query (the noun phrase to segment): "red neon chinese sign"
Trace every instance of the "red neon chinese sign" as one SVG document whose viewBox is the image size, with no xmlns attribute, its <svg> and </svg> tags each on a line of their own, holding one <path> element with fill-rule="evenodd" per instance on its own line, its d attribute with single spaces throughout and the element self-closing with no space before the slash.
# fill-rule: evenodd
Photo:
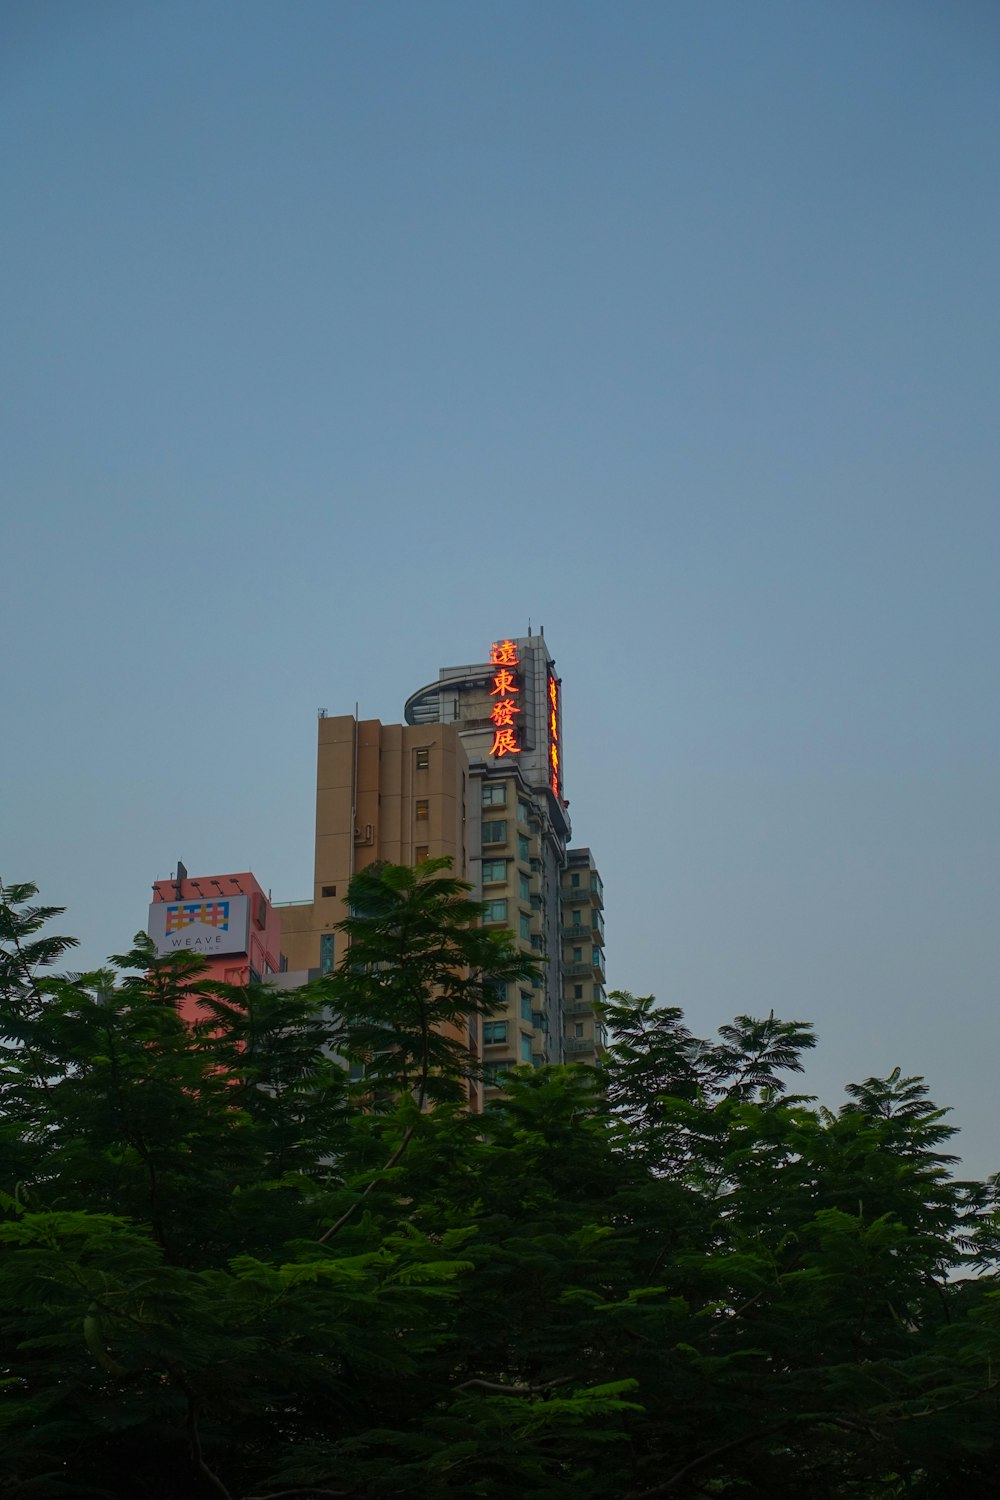
<svg viewBox="0 0 1000 1500">
<path fill-rule="evenodd" d="M 551 789 L 558 802 L 562 803 L 562 781 L 560 747 L 561 723 L 559 682 L 549 671 L 547 680 L 548 746 L 548 766 Z"/>
<path fill-rule="evenodd" d="M 498 699 L 491 709 L 490 718 L 494 728 L 494 741 L 489 753 L 497 758 L 520 753 L 522 748 L 518 738 L 518 727 L 514 718 L 522 712 L 516 700 L 520 692 L 519 678 L 515 669 L 520 664 L 515 643 L 508 639 L 501 642 L 494 642 L 490 647 L 489 662 L 496 668 L 490 697 Z"/>
</svg>

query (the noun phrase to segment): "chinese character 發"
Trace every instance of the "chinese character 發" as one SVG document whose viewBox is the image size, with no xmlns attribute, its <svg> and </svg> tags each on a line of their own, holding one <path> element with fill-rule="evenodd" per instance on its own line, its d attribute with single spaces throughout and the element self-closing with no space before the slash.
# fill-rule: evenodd
<svg viewBox="0 0 1000 1500">
<path fill-rule="evenodd" d="M 514 720 L 513 716 L 522 712 L 511 699 L 501 699 L 498 704 L 493 706 L 491 713 L 492 722 L 497 726 L 514 725 Z"/>
</svg>

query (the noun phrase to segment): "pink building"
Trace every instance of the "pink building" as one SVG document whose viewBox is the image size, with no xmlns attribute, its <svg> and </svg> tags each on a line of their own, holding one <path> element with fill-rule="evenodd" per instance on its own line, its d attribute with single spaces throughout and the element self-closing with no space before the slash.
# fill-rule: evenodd
<svg viewBox="0 0 1000 1500">
<path fill-rule="evenodd" d="M 238 985 L 279 973 L 283 967 L 280 946 L 280 922 L 266 893 L 251 872 L 191 878 L 183 865 L 179 863 L 176 878 L 154 882 L 147 930 L 159 954 L 188 950 L 199 954 L 208 962 L 210 979 Z"/>
</svg>

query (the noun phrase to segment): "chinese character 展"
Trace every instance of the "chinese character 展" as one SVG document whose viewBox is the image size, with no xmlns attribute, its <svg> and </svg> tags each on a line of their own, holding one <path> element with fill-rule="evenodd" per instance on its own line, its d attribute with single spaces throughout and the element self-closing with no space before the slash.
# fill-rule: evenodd
<svg viewBox="0 0 1000 1500">
<path fill-rule="evenodd" d="M 499 757 L 509 754 L 515 754 L 520 753 L 520 747 L 516 744 L 513 728 L 496 728 L 494 736 L 494 742 L 489 754 Z"/>
<path fill-rule="evenodd" d="M 491 647 L 489 657 L 490 663 L 502 665 L 517 665 L 516 647 L 513 641 L 508 639 L 498 643 L 494 642 Z"/>
</svg>

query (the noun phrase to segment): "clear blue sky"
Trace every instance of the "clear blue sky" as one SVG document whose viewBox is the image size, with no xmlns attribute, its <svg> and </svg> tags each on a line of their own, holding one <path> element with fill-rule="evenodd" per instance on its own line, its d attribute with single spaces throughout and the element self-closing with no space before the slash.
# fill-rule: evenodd
<svg viewBox="0 0 1000 1500">
<path fill-rule="evenodd" d="M 1000 1168 L 998 1057 L 998 275 L 1000 260 L 1000 12 L 992 0 L 806 0 L 494 3 L 8 0 L 0 12 L 2 650 L 2 875 L 36 879 L 82 939 L 81 966 L 121 948 L 144 920 L 149 884 L 181 858 L 198 873 L 251 867 L 278 900 L 310 893 L 316 708 L 398 719 L 406 695 L 445 665 L 481 658 L 490 638 L 542 623 L 564 679 L 566 772 L 577 840 L 593 847 L 607 882 L 609 982 L 685 1006 L 696 1029 L 747 1011 L 814 1019 L 822 1042 L 807 1083 L 835 1104 L 844 1081 L 901 1065 L 955 1107 L 970 1168 Z"/>
</svg>

